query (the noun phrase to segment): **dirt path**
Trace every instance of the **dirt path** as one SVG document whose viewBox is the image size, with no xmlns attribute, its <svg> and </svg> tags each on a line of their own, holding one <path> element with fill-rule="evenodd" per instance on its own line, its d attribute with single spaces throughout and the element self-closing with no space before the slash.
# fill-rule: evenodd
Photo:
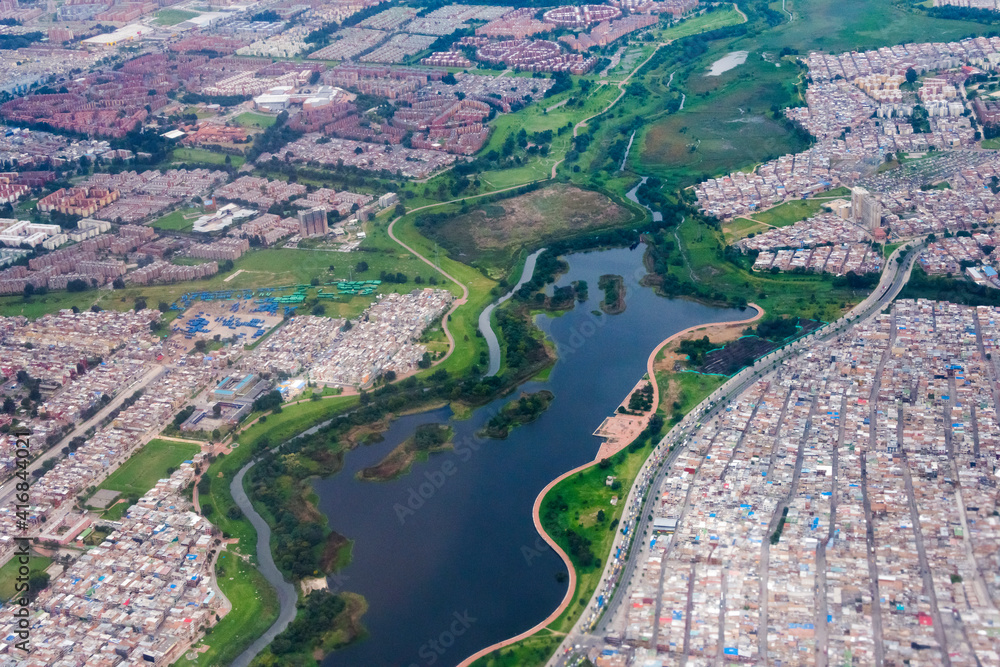
<svg viewBox="0 0 1000 667">
<path fill-rule="evenodd" d="M 652 351 L 647 360 L 647 372 L 653 387 L 653 398 L 652 403 L 654 413 L 659 405 L 660 390 L 655 377 L 655 361 L 657 356 L 662 349 L 676 340 L 690 333 L 704 330 L 708 336 L 713 328 L 749 324 L 758 320 L 764 315 L 764 309 L 753 303 L 748 303 L 749 307 L 755 308 L 757 312 L 753 317 L 739 321 L 722 322 L 709 325 L 699 325 L 688 328 L 674 334 L 663 341 Z"/>
</svg>

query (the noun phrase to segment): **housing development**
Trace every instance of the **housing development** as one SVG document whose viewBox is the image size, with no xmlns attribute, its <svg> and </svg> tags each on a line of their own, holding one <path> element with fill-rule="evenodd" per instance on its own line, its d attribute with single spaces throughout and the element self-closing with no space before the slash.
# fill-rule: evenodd
<svg viewBox="0 0 1000 667">
<path fill-rule="evenodd" d="M 606 0 L 592 4 L 413 0 L 0 0 L 0 667 L 436 666 L 471 667 L 1000 666 L 1000 36 L 1000 0 L 782 0 Z"/>
</svg>

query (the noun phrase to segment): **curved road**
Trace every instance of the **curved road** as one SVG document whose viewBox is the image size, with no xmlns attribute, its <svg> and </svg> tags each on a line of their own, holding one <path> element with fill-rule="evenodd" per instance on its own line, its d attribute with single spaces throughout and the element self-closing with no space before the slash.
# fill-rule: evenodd
<svg viewBox="0 0 1000 667">
<path fill-rule="evenodd" d="M 783 349 L 771 353 L 734 376 L 693 410 L 661 440 L 654 453 L 670 441 L 675 445 L 653 480 L 641 493 L 646 494 L 648 490 L 659 486 L 676 458 L 684 449 L 683 444 L 689 431 L 710 420 L 725 408 L 729 401 L 742 393 L 754 383 L 774 370 L 792 354 L 798 354 L 809 346 L 838 336 L 855 324 L 866 319 L 891 304 L 908 280 L 916 258 L 923 247 L 923 241 L 913 243 L 913 249 L 907 252 L 902 264 L 895 260 L 902 256 L 903 248 L 897 249 L 889 259 L 878 286 L 869 296 L 836 322 L 827 325 Z M 560 648 L 550 660 L 549 665 L 565 665 L 569 648 L 579 644 L 585 648 L 603 645 L 603 634 L 624 598 L 616 593 L 631 580 L 638 562 L 630 551 L 616 588 L 592 631 L 582 627 L 583 617 L 564 640 Z M 652 503 L 657 494 L 647 494 L 639 514 L 639 523 L 630 533 L 644 538 L 651 522 Z M 600 587 L 587 607 L 594 608 Z M 651 455 L 643 469 L 647 468 L 654 457 Z M 641 470 L 637 478 L 641 477 L 645 470 Z"/>
<path fill-rule="evenodd" d="M 547 484 L 536 497 L 533 506 L 533 521 L 537 532 L 561 558 L 569 571 L 568 588 L 561 603 L 548 617 L 531 628 L 515 636 L 484 648 L 462 661 L 458 667 L 469 667 L 473 662 L 495 650 L 508 646 L 528 637 L 545 628 L 560 616 L 575 596 L 577 575 L 569 557 L 544 529 L 540 517 L 540 507 L 547 493 L 561 481 L 598 463 L 600 458 L 595 459 L 566 472 Z M 680 336 L 707 326 L 750 323 L 760 318 L 764 311 L 754 304 L 748 304 L 757 310 L 757 314 L 751 318 L 739 321 L 721 322 L 695 325 L 674 334 L 663 341 L 652 351 L 647 361 L 647 372 L 651 375 L 656 356 L 665 345 Z M 654 394 L 653 405 L 657 404 L 658 389 L 654 381 Z M 628 506 L 632 499 L 631 495 L 624 506 Z"/>
</svg>

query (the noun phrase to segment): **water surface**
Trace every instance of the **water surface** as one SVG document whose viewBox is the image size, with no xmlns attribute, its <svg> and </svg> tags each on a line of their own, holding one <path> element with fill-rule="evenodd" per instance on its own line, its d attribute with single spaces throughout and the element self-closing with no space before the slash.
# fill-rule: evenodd
<svg viewBox="0 0 1000 667">
<path fill-rule="evenodd" d="M 377 462 L 423 423 L 450 421 L 448 407 L 394 421 L 381 443 L 360 447 L 346 455 L 344 471 L 314 484 L 331 527 L 355 541 L 351 566 L 330 578 L 331 588 L 364 594 L 370 606 L 363 620 L 370 638 L 328 656 L 323 667 L 393 667 L 417 665 L 454 665 L 484 646 L 526 630 L 545 618 L 561 601 L 567 584 L 556 579 L 566 573 L 561 560 L 543 545 L 533 526 L 531 511 L 535 497 L 547 483 L 565 471 L 594 458 L 600 441 L 591 434 L 644 374 L 648 354 L 661 340 L 689 326 L 745 317 L 739 310 L 715 308 L 687 301 L 664 299 L 638 284 L 644 244 L 634 250 L 620 249 L 566 256 L 571 268 L 556 285 L 587 280 L 590 299 L 560 317 L 538 316 L 537 324 L 557 346 L 559 357 L 547 382 L 528 382 L 517 391 L 552 390 L 556 396 L 548 411 L 533 423 L 514 429 L 506 441 L 479 440 L 473 435 L 510 397 L 499 399 L 475 411 L 469 420 L 452 422 L 456 448 L 415 464 L 409 474 L 390 482 L 361 482 L 354 477 L 356 471 Z M 600 274 L 622 274 L 626 283 L 626 311 L 618 316 L 595 315 L 603 293 L 596 287 Z"/>
</svg>

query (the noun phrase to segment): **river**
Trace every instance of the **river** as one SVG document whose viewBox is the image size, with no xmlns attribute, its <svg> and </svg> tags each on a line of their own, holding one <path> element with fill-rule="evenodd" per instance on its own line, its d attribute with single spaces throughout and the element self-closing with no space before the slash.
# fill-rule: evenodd
<svg viewBox="0 0 1000 667">
<path fill-rule="evenodd" d="M 629 191 L 626 193 L 626 197 L 631 201 L 645 208 L 651 214 L 653 222 L 662 222 L 663 218 L 661 212 L 655 211 L 648 206 L 639 201 L 636 192 L 641 185 L 645 184 L 648 179 L 648 176 L 643 176 L 640 182 Z"/>
<path fill-rule="evenodd" d="M 478 328 L 487 342 L 489 353 L 489 366 L 485 376 L 494 376 L 499 371 L 501 363 L 501 353 L 498 338 L 492 328 L 491 316 L 496 307 L 508 300 L 520 287 L 531 279 L 538 256 L 546 249 L 542 248 L 531 254 L 527 257 L 520 279 L 514 287 L 497 301 L 487 306 L 480 315 L 478 321 Z"/>
<path fill-rule="evenodd" d="M 364 595 L 371 606 L 363 619 L 370 637 L 327 657 L 322 667 L 391 667 L 418 665 L 455 665 L 476 650 L 531 627 L 554 609 L 565 593 L 564 565 L 539 539 L 530 517 L 533 500 L 546 483 L 566 470 L 593 459 L 600 441 L 591 434 L 644 374 L 647 355 L 664 338 L 690 325 L 742 318 L 740 310 L 715 308 L 687 301 L 663 299 L 641 285 L 643 246 L 566 256 L 570 269 L 556 285 L 584 279 L 591 285 L 589 300 L 559 317 L 538 316 L 537 323 L 557 347 L 559 358 L 547 382 L 527 382 L 520 391 L 552 390 L 556 396 L 548 411 L 534 423 L 515 429 L 506 441 L 481 441 L 473 435 L 511 396 L 475 410 L 470 419 L 452 422 L 456 448 L 415 464 L 411 472 L 395 481 L 378 483 L 357 481 L 355 472 L 378 461 L 423 423 L 450 421 L 450 409 L 444 408 L 395 420 L 379 443 L 360 447 L 345 456 L 345 467 L 339 474 L 314 482 L 320 508 L 329 518 L 331 527 L 354 541 L 352 564 L 330 579 L 331 590 L 347 590 Z M 603 295 L 596 287 L 600 274 L 621 274 L 626 280 L 626 312 L 612 316 L 594 314 Z"/>
<path fill-rule="evenodd" d="M 237 505 L 248 518 L 257 532 L 257 551 L 260 571 L 276 590 L 280 605 L 279 617 L 267 631 L 233 661 L 232 667 L 246 667 L 258 653 L 264 649 L 294 618 L 296 614 L 297 591 L 293 585 L 284 580 L 274 562 L 269 546 L 271 531 L 265 520 L 254 510 L 243 488 L 243 481 L 246 473 L 257 461 L 251 461 L 240 470 L 231 483 L 230 490 Z"/>
</svg>

